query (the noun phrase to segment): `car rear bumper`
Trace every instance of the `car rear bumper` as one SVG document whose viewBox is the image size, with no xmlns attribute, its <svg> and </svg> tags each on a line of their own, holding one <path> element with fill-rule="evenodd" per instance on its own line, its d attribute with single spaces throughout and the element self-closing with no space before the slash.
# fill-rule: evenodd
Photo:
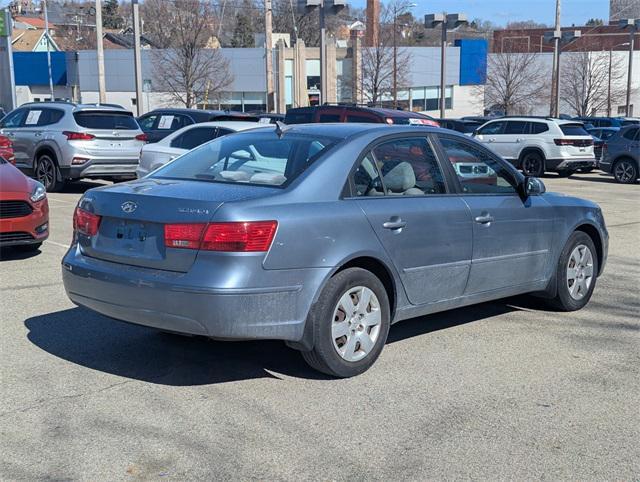
<svg viewBox="0 0 640 482">
<path fill-rule="evenodd" d="M 214 287 L 195 284 L 194 277 L 187 273 L 178 273 L 130 266 L 91 258 L 81 254 L 78 247 L 73 245 L 62 261 L 63 282 L 68 296 L 75 303 L 112 318 L 164 330 L 223 339 L 276 339 L 299 342 L 303 336 L 305 320 L 316 290 L 328 274 L 330 269 L 292 270 L 262 270 L 273 284 L 262 287 Z"/>
<path fill-rule="evenodd" d="M 29 215 L 16 218 L 4 218 L 0 219 L 0 246 L 13 246 L 40 243 L 47 239 L 49 234 L 48 204 L 46 200 L 33 204 L 33 212 Z"/>
<path fill-rule="evenodd" d="M 586 158 L 574 158 L 568 159 L 564 158 L 556 159 L 547 159 L 546 164 L 546 169 L 551 170 L 569 170 L 574 171 L 579 169 L 588 168 L 593 168 L 597 167 L 597 160 L 593 157 L 588 157 Z"/>
</svg>

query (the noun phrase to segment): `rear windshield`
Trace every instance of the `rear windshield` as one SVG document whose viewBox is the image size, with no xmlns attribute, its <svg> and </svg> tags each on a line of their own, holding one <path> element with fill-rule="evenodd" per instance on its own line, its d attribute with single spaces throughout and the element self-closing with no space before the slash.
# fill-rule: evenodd
<svg viewBox="0 0 640 482">
<path fill-rule="evenodd" d="M 310 111 L 310 112 L 291 113 L 287 113 L 285 119 L 285 124 L 298 124 L 309 123 L 313 122 L 313 118 L 314 112 Z"/>
<path fill-rule="evenodd" d="M 214 182 L 256 184 L 283 187 L 295 179 L 322 153 L 337 141 L 332 138 L 285 134 L 280 139 L 274 131 L 239 134 L 217 138 L 181 156 L 154 173 L 151 177 L 186 180 L 197 180 Z"/>
<path fill-rule="evenodd" d="M 124 112 L 94 112 L 89 111 L 85 112 L 77 112 L 73 114 L 75 120 L 78 125 L 90 129 L 125 130 L 135 130 L 139 129 L 138 125 L 135 119 L 131 114 Z"/>
<path fill-rule="evenodd" d="M 563 124 L 559 126 L 564 135 L 571 136 L 589 136 L 591 135 L 587 132 L 582 124 Z"/>
</svg>

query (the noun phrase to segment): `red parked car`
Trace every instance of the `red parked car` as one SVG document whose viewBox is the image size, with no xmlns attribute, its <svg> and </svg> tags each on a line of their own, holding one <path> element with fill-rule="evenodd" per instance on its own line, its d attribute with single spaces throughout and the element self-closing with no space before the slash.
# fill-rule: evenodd
<svg viewBox="0 0 640 482">
<path fill-rule="evenodd" d="M 0 247 L 12 246 L 25 251 L 33 251 L 38 249 L 49 233 L 49 209 L 44 186 L 40 183 L 26 176 L 9 162 L 0 156 Z"/>
<path fill-rule="evenodd" d="M 13 164 L 15 164 L 15 160 L 13 148 L 11 140 L 7 136 L 0 135 L 0 158 L 3 158 Z"/>
</svg>

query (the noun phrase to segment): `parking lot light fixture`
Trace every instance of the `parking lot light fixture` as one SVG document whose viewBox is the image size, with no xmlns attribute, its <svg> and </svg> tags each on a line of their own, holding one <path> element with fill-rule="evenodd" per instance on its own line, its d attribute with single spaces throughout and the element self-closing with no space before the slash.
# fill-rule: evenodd
<svg viewBox="0 0 640 482">
<path fill-rule="evenodd" d="M 440 81 L 440 118 L 444 119 L 446 117 L 445 112 L 446 105 L 445 98 L 446 72 L 446 56 L 447 30 L 453 30 L 468 23 L 466 15 L 455 13 L 452 14 L 442 13 L 430 14 L 425 15 L 425 28 L 431 29 L 442 28 L 441 43 L 441 58 Z"/>
</svg>

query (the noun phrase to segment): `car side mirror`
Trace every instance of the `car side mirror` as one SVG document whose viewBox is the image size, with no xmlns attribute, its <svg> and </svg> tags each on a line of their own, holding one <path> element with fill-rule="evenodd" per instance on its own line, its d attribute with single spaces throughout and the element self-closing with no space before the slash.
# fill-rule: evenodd
<svg viewBox="0 0 640 482">
<path fill-rule="evenodd" d="M 537 195 L 542 194 L 546 192 L 546 188 L 543 182 L 539 178 L 531 176 L 526 176 L 522 184 L 522 193 L 525 199 L 526 198 L 532 195 Z"/>
</svg>

